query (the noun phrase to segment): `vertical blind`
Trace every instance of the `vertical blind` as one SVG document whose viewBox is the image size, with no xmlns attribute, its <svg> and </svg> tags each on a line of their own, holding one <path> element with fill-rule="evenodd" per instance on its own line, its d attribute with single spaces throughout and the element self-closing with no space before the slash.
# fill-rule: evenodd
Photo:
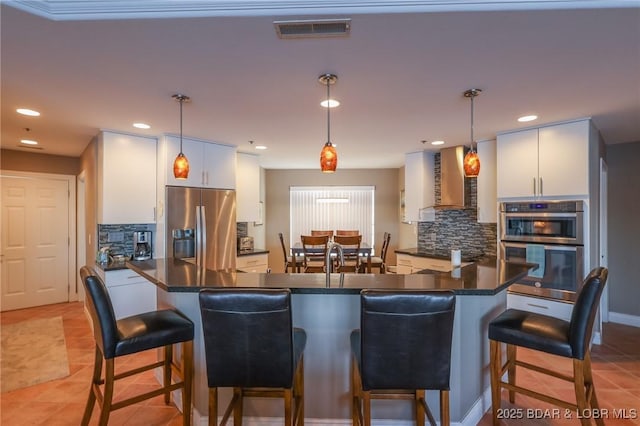
<svg viewBox="0 0 640 426">
<path fill-rule="evenodd" d="M 362 242 L 372 247 L 374 243 L 374 206 L 375 186 L 336 186 L 326 187 L 292 186 L 290 190 L 290 236 L 292 244 L 301 243 L 300 235 L 310 235 L 311 230 L 342 230 L 358 230 L 362 236 Z"/>
</svg>

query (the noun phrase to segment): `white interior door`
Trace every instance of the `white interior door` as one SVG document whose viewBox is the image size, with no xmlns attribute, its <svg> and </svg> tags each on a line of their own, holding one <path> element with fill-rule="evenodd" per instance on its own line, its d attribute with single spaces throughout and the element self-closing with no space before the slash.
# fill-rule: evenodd
<svg viewBox="0 0 640 426">
<path fill-rule="evenodd" d="M 70 192 L 69 183 L 66 179 L 3 176 L 1 180 L 2 192 L 2 228 L 0 265 L 1 289 L 0 311 L 10 310 L 69 301 L 69 250 L 70 244 L 69 213 L 69 202 Z"/>
</svg>

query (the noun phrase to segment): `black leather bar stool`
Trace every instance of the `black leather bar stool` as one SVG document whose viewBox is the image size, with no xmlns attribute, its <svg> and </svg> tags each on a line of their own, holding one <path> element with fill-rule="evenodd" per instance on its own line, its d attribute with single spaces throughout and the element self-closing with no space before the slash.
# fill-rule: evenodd
<svg viewBox="0 0 640 426">
<path fill-rule="evenodd" d="M 179 312 L 172 310 L 160 310 L 136 315 L 116 320 L 111 301 L 104 283 L 89 267 L 85 266 L 79 270 L 87 296 L 86 303 L 91 317 L 96 346 L 93 375 L 87 403 L 81 425 L 88 425 L 96 399 L 101 409 L 99 425 L 107 425 L 110 412 L 156 396 L 164 394 L 165 403 L 169 404 L 171 391 L 182 389 L 183 425 L 191 425 L 191 412 L 193 365 L 193 350 L 194 324 Z M 112 400 L 115 382 L 120 379 L 159 367 L 163 367 L 163 383 L 160 388 L 113 403 Z M 164 348 L 164 359 L 152 364 L 115 374 L 115 359 L 120 356 L 132 354 L 157 348 Z M 174 360 L 173 344 L 182 343 L 182 367 Z M 176 383 L 171 383 L 172 371 L 177 375 L 180 381 Z M 105 366 L 105 376 L 102 380 L 103 359 Z"/>
<path fill-rule="evenodd" d="M 285 425 L 304 424 L 304 372 L 303 353 L 306 343 L 305 330 L 292 327 L 291 295 L 288 289 L 236 289 L 222 288 L 202 290 L 199 296 L 206 357 L 207 376 L 209 391 L 209 425 L 216 425 L 218 416 L 218 387 L 233 387 L 233 398 L 223 414 L 221 425 L 225 425 L 233 410 L 234 416 L 234 426 L 242 425 L 243 397 L 261 396 L 284 398 Z"/>
<path fill-rule="evenodd" d="M 593 269 L 585 280 L 573 308 L 570 322 L 545 315 L 512 309 L 508 309 L 490 322 L 489 327 L 493 425 L 499 425 L 498 412 L 501 402 L 501 389 L 508 389 L 510 402 L 515 403 L 515 393 L 520 393 L 568 409 L 582 413 L 599 409 L 591 371 L 590 348 L 593 325 L 602 292 L 607 280 L 608 272 L 606 268 L 601 267 Z M 568 402 L 528 389 L 516 385 L 516 367 L 522 367 L 574 383 L 576 403 Z M 563 357 L 573 359 L 573 375 L 569 376 L 546 368 L 517 360 L 517 347 L 523 347 Z M 501 359 L 501 342 L 506 344 L 507 361 L 503 366 Z M 589 415 L 581 415 L 581 424 L 590 425 Z M 603 418 L 595 418 L 597 425 L 604 425 Z M 503 382 L 501 377 L 508 372 L 508 382 Z"/>
<path fill-rule="evenodd" d="M 352 421 L 354 425 L 371 426 L 371 399 L 409 399 L 415 401 L 416 425 L 424 425 L 426 414 L 431 424 L 435 426 L 435 420 L 425 400 L 425 390 L 440 390 L 440 425 L 450 425 L 449 401 L 451 350 L 455 304 L 455 294 L 451 291 L 406 291 L 398 292 L 379 290 L 362 290 L 361 295 L 361 329 L 351 332 L 352 364 Z"/>
</svg>

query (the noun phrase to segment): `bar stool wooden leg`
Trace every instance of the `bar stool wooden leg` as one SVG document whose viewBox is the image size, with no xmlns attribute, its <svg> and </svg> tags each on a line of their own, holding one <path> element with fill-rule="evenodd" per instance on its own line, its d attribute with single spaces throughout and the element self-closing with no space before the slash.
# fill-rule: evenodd
<svg viewBox="0 0 640 426">
<path fill-rule="evenodd" d="M 183 416 L 183 426 L 191 426 L 192 401 L 193 383 L 193 341 L 191 340 L 182 343 L 183 360 L 182 365 L 182 378 L 184 383 L 184 387 L 182 390 Z"/>
<path fill-rule="evenodd" d="M 82 421 L 81 420 L 81 425 L 84 426 L 88 425 L 89 423 L 96 400 L 96 395 L 94 389 L 95 386 L 97 386 L 101 379 L 102 369 L 102 362 L 103 358 L 99 348 L 96 345 L 95 349 L 94 360 L 94 366 L 90 389 L 89 394 Z"/>
<path fill-rule="evenodd" d="M 499 426 L 498 411 L 500 407 L 501 401 L 500 370 L 501 372 L 501 352 L 500 343 L 494 340 L 490 340 L 490 374 L 491 384 L 492 406 L 492 422 L 494 426 Z"/>
<path fill-rule="evenodd" d="M 414 395 L 415 395 L 414 401 L 415 405 L 416 426 L 425 426 L 425 411 L 421 401 L 421 399 L 425 399 L 425 390 L 416 390 Z"/>
<path fill-rule="evenodd" d="M 588 405 L 584 377 L 585 379 L 584 364 L 584 360 L 574 359 L 573 360 L 574 385 L 577 405 L 581 418 L 580 418 L 582 426 L 587 426 L 591 424 L 589 416 L 584 415 L 587 411 L 589 407 Z"/>
<path fill-rule="evenodd" d="M 284 409 L 284 422 L 285 426 L 293 426 L 292 417 L 292 393 L 291 389 L 283 389 Z"/>
<path fill-rule="evenodd" d="M 304 356 L 301 357 L 298 363 L 294 390 L 297 395 L 298 396 L 294 395 L 295 399 L 296 408 L 298 417 L 294 419 L 295 424 L 304 425 Z"/>
<path fill-rule="evenodd" d="M 357 364 L 354 356 L 352 354 L 351 361 L 351 386 L 352 408 L 352 426 L 361 426 L 361 413 L 360 394 L 360 390 L 359 386 L 360 380 Z"/>
<path fill-rule="evenodd" d="M 361 391 L 363 407 L 364 415 L 364 426 L 371 426 L 371 395 L 370 391 Z"/>
<path fill-rule="evenodd" d="M 234 388 L 234 398 L 236 398 L 233 411 L 234 417 L 234 426 L 242 426 L 243 408 L 243 393 L 242 388 Z"/>
<path fill-rule="evenodd" d="M 508 383 L 513 386 L 515 385 L 516 381 L 516 363 L 517 347 L 511 344 L 507 344 L 507 351 L 508 373 Z M 515 398 L 516 392 L 512 390 L 508 390 L 510 403 L 515 403 Z"/>
<path fill-rule="evenodd" d="M 450 426 L 450 412 L 449 395 L 449 391 L 445 390 L 440 390 L 440 426 Z"/>
<path fill-rule="evenodd" d="M 100 419 L 99 424 L 102 426 L 106 426 L 107 424 L 111 409 L 113 394 L 114 387 L 115 365 L 115 360 L 112 358 L 105 360 L 105 372 L 104 391 L 102 397 L 102 403 Z"/>
<path fill-rule="evenodd" d="M 217 409 L 217 388 L 209 388 L 209 393 L 208 407 L 209 411 L 208 424 L 210 426 L 217 426 L 217 420 L 218 416 Z"/>
<path fill-rule="evenodd" d="M 591 397 L 589 402 L 592 410 L 600 410 L 599 405 L 596 394 L 595 386 L 593 382 L 592 371 L 591 365 L 590 352 L 585 353 L 584 366 L 584 378 L 587 389 L 591 391 Z M 595 420 L 598 426 L 605 426 L 604 420 L 601 416 L 597 416 Z"/>
<path fill-rule="evenodd" d="M 168 345 L 163 348 L 164 353 L 163 374 L 163 386 L 166 388 L 171 384 L 171 377 L 172 373 L 171 368 L 173 361 L 173 354 L 172 345 Z M 164 400 L 165 404 L 170 404 L 170 399 L 171 393 L 167 388 L 164 394 Z"/>
</svg>

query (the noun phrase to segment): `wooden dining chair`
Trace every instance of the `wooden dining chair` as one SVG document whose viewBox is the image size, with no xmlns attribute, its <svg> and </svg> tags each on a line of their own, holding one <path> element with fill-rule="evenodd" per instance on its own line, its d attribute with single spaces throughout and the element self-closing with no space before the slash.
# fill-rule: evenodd
<svg viewBox="0 0 640 426">
<path fill-rule="evenodd" d="M 299 271 L 299 267 L 303 264 L 304 258 L 303 256 L 291 255 L 287 255 L 287 246 L 284 240 L 283 233 L 279 233 L 279 238 L 282 248 L 284 259 L 284 272 L 287 273 L 289 268 L 291 268 L 291 272 Z"/>
<path fill-rule="evenodd" d="M 355 236 L 360 235 L 360 231 L 358 230 L 336 230 L 335 235 L 338 236 L 338 235 L 345 236 Z"/>
<path fill-rule="evenodd" d="M 359 251 L 362 239 L 362 235 L 336 235 L 334 238 L 334 242 L 339 244 L 343 247 L 344 253 L 344 265 L 338 267 L 336 272 L 358 272 L 360 265 L 360 258 Z"/>
<path fill-rule="evenodd" d="M 379 268 L 380 273 L 386 273 L 386 256 L 388 251 L 390 240 L 390 233 L 385 232 L 383 238 L 382 248 L 381 249 L 380 256 L 373 256 L 371 259 L 371 268 Z"/>
<path fill-rule="evenodd" d="M 329 236 L 327 235 L 315 236 L 301 235 L 301 240 L 303 248 L 304 262 L 304 273 L 325 272 L 327 267 L 325 259 L 325 254 L 328 246 Z"/>
<path fill-rule="evenodd" d="M 333 236 L 334 234 L 334 231 L 332 230 L 311 230 L 311 236 L 328 236 L 330 240 Z"/>
</svg>

